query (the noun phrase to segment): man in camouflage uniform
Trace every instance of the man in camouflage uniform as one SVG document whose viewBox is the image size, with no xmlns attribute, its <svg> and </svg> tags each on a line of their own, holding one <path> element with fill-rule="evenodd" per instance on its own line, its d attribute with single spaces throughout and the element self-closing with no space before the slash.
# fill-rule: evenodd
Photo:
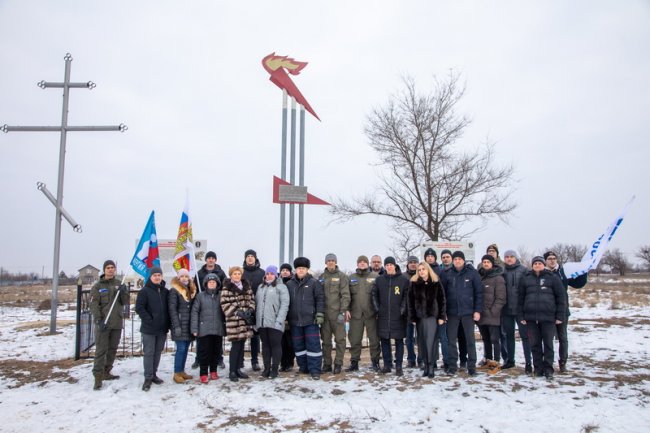
<svg viewBox="0 0 650 433">
<path fill-rule="evenodd" d="M 95 354 L 93 372 L 95 380 L 93 390 L 101 389 L 102 381 L 118 379 L 120 377 L 110 373 L 115 359 L 121 336 L 123 323 L 124 306 L 129 304 L 129 290 L 115 278 L 116 268 L 114 261 L 106 260 L 103 266 L 103 273 L 98 282 L 93 285 L 90 292 L 91 297 L 90 308 L 95 324 Z M 115 305 L 109 315 L 109 311 L 116 297 Z"/>
<path fill-rule="evenodd" d="M 324 289 L 326 308 L 325 320 L 321 328 L 321 336 L 323 343 L 323 372 L 333 372 L 337 374 L 341 373 L 346 344 L 345 322 L 349 320 L 350 316 L 349 308 L 350 300 L 349 280 L 346 274 L 338 269 L 336 255 L 331 253 L 326 256 L 325 262 L 326 267 L 321 276 L 320 281 Z M 332 335 L 335 339 L 336 351 L 336 356 L 334 362 L 334 368 L 332 371 Z"/>
<path fill-rule="evenodd" d="M 373 371 L 379 372 L 380 347 L 377 332 L 377 322 L 376 318 L 377 314 L 372 305 L 372 287 L 377 275 L 369 269 L 369 262 L 367 257 L 363 255 L 358 258 L 356 272 L 351 275 L 349 279 L 350 293 L 351 298 L 350 307 L 351 318 L 348 336 L 350 341 L 351 347 L 350 349 L 351 361 L 350 367 L 346 369 L 347 372 L 358 371 L 362 345 L 362 339 L 365 327 L 366 334 L 369 340 L 369 346 Z"/>
</svg>

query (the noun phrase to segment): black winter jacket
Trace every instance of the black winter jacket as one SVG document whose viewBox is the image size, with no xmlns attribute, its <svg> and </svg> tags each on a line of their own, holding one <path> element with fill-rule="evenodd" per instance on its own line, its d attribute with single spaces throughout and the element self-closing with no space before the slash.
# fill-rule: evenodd
<svg viewBox="0 0 650 433">
<path fill-rule="evenodd" d="M 502 315 L 517 316 L 518 300 L 518 290 L 520 281 L 526 273 L 529 270 L 518 261 L 513 265 L 508 265 L 504 264 L 504 271 L 503 275 L 506 283 L 506 304 L 502 310 Z"/>
<path fill-rule="evenodd" d="M 408 291 L 408 321 L 413 322 L 423 318 L 432 317 L 439 319 L 446 320 L 446 301 L 444 289 L 439 281 L 433 282 L 430 280 L 425 281 L 419 276 L 416 281 L 411 281 Z"/>
<path fill-rule="evenodd" d="M 244 271 L 243 274 L 243 278 L 247 280 L 250 284 L 254 294 L 256 294 L 259 286 L 263 283 L 265 275 L 265 271 L 260 268 L 260 264 L 257 259 L 256 262 L 253 266 L 248 266 L 244 261 L 243 267 Z"/>
<path fill-rule="evenodd" d="M 165 286 L 164 280 L 158 285 L 154 284 L 149 278 L 145 285 L 139 292 L 137 296 L 135 310 L 141 319 L 141 323 L 140 332 L 145 334 L 154 335 L 162 335 L 167 333 L 170 327 L 170 321 L 168 303 L 168 297 L 169 291 Z"/>
<path fill-rule="evenodd" d="M 373 305 L 378 314 L 377 326 L 378 336 L 385 339 L 405 339 L 406 331 L 407 301 L 407 293 L 409 285 L 409 280 L 400 271 L 396 269 L 396 273 L 392 275 L 384 274 L 377 277 L 373 285 L 372 294 Z"/>
<path fill-rule="evenodd" d="M 307 326 L 315 323 L 316 314 L 319 313 L 325 314 L 326 309 L 325 304 L 325 297 L 323 288 L 319 281 L 308 273 L 303 280 L 299 280 L 296 274 L 286 283 L 289 292 L 290 298 L 289 312 L 287 318 L 289 322 L 290 326 Z"/>
<path fill-rule="evenodd" d="M 440 273 L 441 281 L 445 289 L 447 312 L 447 316 L 471 316 L 475 312 L 483 312 L 483 286 L 479 274 L 470 264 L 466 264 L 459 272 L 454 265 Z"/>
<path fill-rule="evenodd" d="M 176 277 L 172 281 L 172 287 L 169 291 L 168 300 L 169 313 L 171 324 L 171 336 L 173 341 L 189 341 L 193 339 L 190 329 L 191 311 L 193 301 L 196 293 L 191 294 L 189 288 L 184 287 Z"/>
<path fill-rule="evenodd" d="M 550 271 L 545 269 L 538 275 L 532 270 L 527 272 L 521 280 L 519 285 L 518 318 L 519 321 L 523 320 L 537 322 L 553 322 L 556 320 L 564 321 L 567 319 L 566 314 L 566 307 L 564 290 L 560 278 Z"/>
</svg>

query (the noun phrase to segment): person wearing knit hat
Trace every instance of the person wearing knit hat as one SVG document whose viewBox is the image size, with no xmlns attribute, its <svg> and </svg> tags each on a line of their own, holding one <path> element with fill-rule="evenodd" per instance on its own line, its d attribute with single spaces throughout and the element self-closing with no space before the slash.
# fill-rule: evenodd
<svg viewBox="0 0 650 433">
<path fill-rule="evenodd" d="M 258 288 L 256 296 L 256 327 L 262 343 L 263 370 L 262 377 L 273 379 L 278 377 L 278 371 L 282 355 L 282 337 L 289 306 L 289 295 L 287 287 L 278 277 L 278 268 L 274 264 L 266 267 L 264 281 Z"/>
<path fill-rule="evenodd" d="M 588 280 L 588 273 L 572 278 L 568 278 L 565 273 L 563 267 L 558 261 L 560 258 L 555 251 L 547 251 L 544 256 L 546 267 L 550 271 L 561 280 L 564 291 L 566 310 L 565 308 L 566 316 L 556 327 L 556 331 L 559 344 L 558 353 L 560 374 L 567 371 L 566 366 L 568 355 L 568 325 L 570 313 L 569 304 L 568 287 L 581 288 L 585 286 Z"/>
<path fill-rule="evenodd" d="M 393 364 L 391 344 L 391 338 L 394 342 L 395 348 L 395 367 L 397 376 L 403 376 L 404 339 L 406 335 L 407 291 L 410 281 L 399 270 L 394 258 L 389 256 L 384 261 L 385 273 L 376 278 L 372 291 L 373 306 L 377 312 L 377 332 L 379 336 L 384 366 L 381 372 L 385 374 L 391 372 Z"/>
<path fill-rule="evenodd" d="M 294 365 L 295 355 L 291 339 L 291 330 L 287 320 L 285 321 L 284 331 L 282 337 L 282 354 L 279 372 L 285 372 L 290 371 Z M 280 267 L 280 272 L 279 276 L 283 283 L 286 285 L 293 275 L 293 267 L 288 263 L 283 263 Z"/>
<path fill-rule="evenodd" d="M 484 349 L 483 351 L 484 357 L 480 365 L 488 370 L 488 374 L 495 374 L 499 372 L 501 368 L 499 363 L 501 354 L 501 330 L 502 310 L 506 302 L 506 287 L 502 268 L 495 265 L 495 261 L 493 256 L 489 254 L 485 254 L 482 258 L 481 263 L 481 267 L 478 271 L 481 277 L 483 288 L 484 307 L 480 319 L 477 324 L 481 335 Z"/>
<path fill-rule="evenodd" d="M 521 264 L 518 259 L 518 253 L 514 250 L 510 249 L 504 252 L 504 276 L 506 284 L 506 304 L 503 308 L 502 313 L 502 337 L 501 346 L 504 357 L 504 364 L 500 367 L 505 370 L 516 366 L 515 322 L 519 330 L 525 362 L 525 372 L 528 374 L 532 373 L 532 358 L 528 335 L 527 327 L 516 320 L 518 299 L 519 283 L 527 271 L 526 267 Z"/>
<path fill-rule="evenodd" d="M 441 270 L 438 263 L 437 262 L 437 255 L 434 249 L 433 248 L 429 248 L 425 251 L 424 258 L 424 259 L 427 263 L 437 275 L 440 275 Z"/>
<path fill-rule="evenodd" d="M 560 325 L 568 317 L 566 313 L 567 308 L 565 291 L 561 280 L 551 271 L 545 268 L 545 262 L 543 256 L 535 256 L 532 260 L 532 269 L 524 275 L 519 285 L 518 302 L 518 321 L 527 327 L 533 361 L 534 376 L 545 376 L 547 380 L 553 380 L 553 371 L 554 353 L 553 342 L 556 331 L 556 325 Z"/>
<path fill-rule="evenodd" d="M 168 305 L 169 306 L 171 325 L 171 336 L 176 346 L 176 351 L 174 357 L 174 372 L 172 380 L 176 383 L 184 383 L 194 377 L 185 372 L 185 368 L 189 347 L 193 337 L 191 330 L 191 308 L 197 293 L 197 289 L 187 269 L 182 268 L 177 271 L 177 276 L 172 279 Z"/>
<path fill-rule="evenodd" d="M 246 250 L 244 255 L 245 257 L 243 265 L 243 278 L 247 280 L 251 285 L 254 295 L 255 295 L 259 286 L 263 283 L 265 275 L 264 270 L 260 267 L 260 263 L 256 251 L 252 249 Z M 261 369 L 259 365 L 258 357 L 260 349 L 260 338 L 258 332 L 254 330 L 252 337 L 250 339 L 251 366 L 254 371 L 260 371 Z M 243 364 L 239 367 L 243 368 Z"/>
<path fill-rule="evenodd" d="M 224 325 L 225 321 L 223 312 L 221 308 L 221 281 L 216 273 L 209 273 L 203 278 L 204 290 L 198 293 L 192 305 L 190 326 L 192 334 L 197 340 L 197 356 L 199 360 L 199 371 L 201 383 L 206 384 L 211 380 L 219 379 L 217 370 L 222 356 L 223 338 L 225 331 Z"/>
<path fill-rule="evenodd" d="M 323 356 L 323 364 L 322 371 L 337 374 L 341 373 L 346 344 L 346 337 L 345 324 L 350 318 L 349 306 L 350 300 L 349 280 L 346 274 L 340 270 L 337 264 L 337 256 L 330 252 L 325 258 L 326 267 L 321 275 L 319 280 L 323 287 L 325 296 L 326 310 L 325 320 L 321 328 Z M 333 336 L 335 341 L 336 355 L 332 365 L 332 340 Z"/>
<path fill-rule="evenodd" d="M 149 269 L 149 277 L 144 286 L 138 293 L 136 300 L 135 310 L 141 320 L 140 332 L 142 345 L 144 354 L 143 359 L 144 376 L 143 391 L 149 391 L 152 384 L 162 384 L 163 380 L 156 375 L 170 325 L 168 302 L 169 291 L 163 278 L 162 268 L 155 266 Z"/>
<path fill-rule="evenodd" d="M 365 328 L 365 333 L 369 341 L 369 349 L 372 368 L 375 372 L 379 372 L 380 347 L 377 332 L 377 328 L 376 313 L 372 304 L 372 287 L 378 275 L 370 270 L 368 257 L 364 255 L 360 255 L 357 260 L 357 265 L 355 273 L 351 274 L 349 278 L 350 282 L 350 322 L 348 334 L 348 338 L 350 342 L 350 365 L 346 370 L 346 372 L 358 371 L 362 348 L 362 341 Z"/>
<path fill-rule="evenodd" d="M 319 281 L 309 274 L 310 260 L 305 257 L 299 257 L 294 260 L 295 275 L 287 283 L 290 299 L 288 318 L 291 329 L 293 346 L 300 373 L 311 375 L 312 379 L 316 380 L 320 379 L 322 360 L 322 354 L 319 327 L 325 320 L 325 295 L 322 286 Z"/>
<path fill-rule="evenodd" d="M 116 268 L 114 260 L 106 260 L 103 265 L 103 273 L 92 287 L 90 291 L 90 308 L 95 326 L 95 355 L 93 369 L 94 382 L 93 389 L 97 390 L 101 389 L 104 380 L 112 380 L 119 379 L 119 376 L 111 373 L 122 333 L 124 310 L 124 306 L 129 304 L 129 291 L 116 277 Z"/>
<path fill-rule="evenodd" d="M 204 290 L 205 284 L 205 279 L 208 274 L 213 273 L 219 278 L 219 286 L 226 279 L 226 275 L 224 271 L 217 262 L 217 254 L 213 251 L 208 251 L 205 256 L 205 263 L 198 271 L 195 277 L 195 282 L 197 287 L 200 291 Z M 193 369 L 199 368 L 199 362 L 198 355 L 201 351 L 200 344 L 200 339 L 196 339 L 196 353 L 195 360 L 191 367 Z M 219 347 L 217 358 L 218 367 L 225 370 L 225 365 L 223 361 L 223 352 L 222 347 Z"/>
<path fill-rule="evenodd" d="M 447 299 L 447 331 L 449 343 L 448 375 L 452 376 L 456 374 L 458 367 L 458 349 L 457 345 L 458 329 L 462 325 L 468 357 L 467 362 L 467 374 L 473 377 L 476 373 L 476 363 L 477 359 L 474 332 L 475 322 L 479 321 L 483 310 L 483 286 L 478 272 L 470 265 L 465 263 L 465 257 L 463 251 L 456 251 L 452 254 L 453 260 L 453 266 L 441 274 L 441 278 Z"/>
</svg>

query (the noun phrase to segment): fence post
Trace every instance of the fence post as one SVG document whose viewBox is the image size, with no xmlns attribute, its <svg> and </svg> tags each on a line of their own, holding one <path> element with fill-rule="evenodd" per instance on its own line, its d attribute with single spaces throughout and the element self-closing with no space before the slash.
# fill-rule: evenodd
<svg viewBox="0 0 650 433">
<path fill-rule="evenodd" d="M 76 319 L 76 329 L 75 348 L 75 352 L 74 357 L 75 361 L 80 359 L 81 330 L 81 311 L 82 289 L 82 281 L 80 277 L 77 282 L 77 296 Z"/>
</svg>

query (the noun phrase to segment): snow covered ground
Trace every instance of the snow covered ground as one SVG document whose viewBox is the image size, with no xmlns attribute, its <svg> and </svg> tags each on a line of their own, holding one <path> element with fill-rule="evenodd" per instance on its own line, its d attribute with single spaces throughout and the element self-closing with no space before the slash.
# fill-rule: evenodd
<svg viewBox="0 0 650 433">
<path fill-rule="evenodd" d="M 0 305 L 0 432 L 108 432 L 176 432 L 180 431 L 221 432 L 399 431 L 474 432 L 650 432 L 650 310 L 647 293 L 639 303 L 639 297 L 623 297 L 620 292 L 601 289 L 572 294 L 574 305 L 570 330 L 570 373 L 565 375 L 557 374 L 553 382 L 525 376 L 521 367 L 522 353 L 518 357 L 519 367 L 493 376 L 482 374 L 470 379 L 463 372 L 453 378 L 438 376 L 433 380 L 420 378 L 420 371 L 407 369 L 403 378 L 376 375 L 370 372 L 366 362 L 359 373 L 324 377 L 320 382 L 290 372 L 276 380 L 251 379 L 234 383 L 221 379 L 208 385 L 171 383 L 173 353 L 164 353 L 159 374 L 166 382 L 143 393 L 141 357 L 118 359 L 114 370 L 122 379 L 105 383 L 102 391 L 92 391 L 91 361 L 72 361 L 74 334 L 74 310 L 60 309 L 59 316 L 61 334 L 46 335 L 50 312 L 37 312 L 31 309 Z M 479 343 L 479 357 L 483 346 Z"/>
</svg>

